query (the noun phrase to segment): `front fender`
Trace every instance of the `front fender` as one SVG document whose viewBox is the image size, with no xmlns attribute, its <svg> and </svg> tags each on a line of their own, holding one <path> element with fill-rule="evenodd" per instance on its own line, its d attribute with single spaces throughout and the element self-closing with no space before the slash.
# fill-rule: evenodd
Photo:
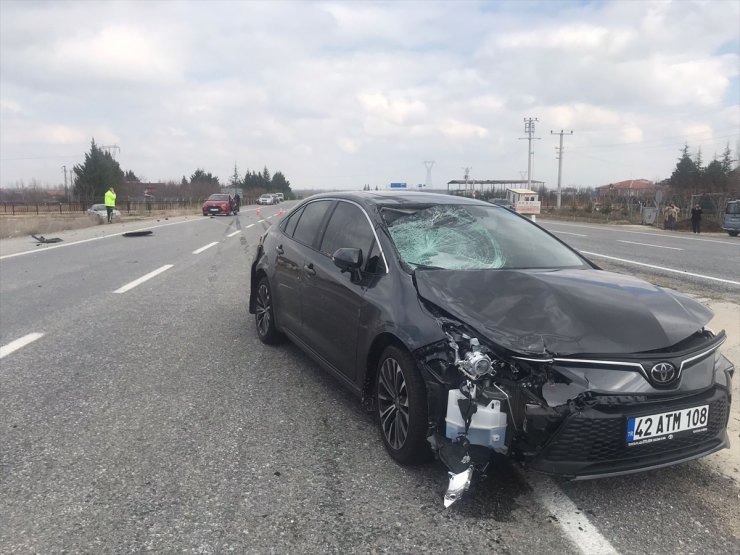
<svg viewBox="0 0 740 555">
<path fill-rule="evenodd" d="M 250 283 L 249 310 L 250 315 L 255 313 L 255 304 L 257 284 L 259 283 L 260 269 L 264 274 L 264 270 L 262 267 L 264 263 L 265 254 L 262 245 L 259 245 L 253 262 L 251 266 Z"/>
</svg>

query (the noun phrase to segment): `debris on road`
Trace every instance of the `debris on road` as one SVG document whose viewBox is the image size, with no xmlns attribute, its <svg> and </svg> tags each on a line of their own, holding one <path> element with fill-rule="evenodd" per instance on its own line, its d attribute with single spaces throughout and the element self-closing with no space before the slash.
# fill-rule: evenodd
<svg viewBox="0 0 740 555">
<path fill-rule="evenodd" d="M 143 230 L 139 231 L 134 231 L 122 233 L 124 237 L 133 237 L 148 236 L 153 234 L 153 230 Z"/>
<path fill-rule="evenodd" d="M 62 239 L 60 238 L 48 238 L 48 239 L 43 236 L 38 237 L 32 234 L 31 236 L 40 244 L 53 243 L 57 243 L 62 241 Z"/>
</svg>

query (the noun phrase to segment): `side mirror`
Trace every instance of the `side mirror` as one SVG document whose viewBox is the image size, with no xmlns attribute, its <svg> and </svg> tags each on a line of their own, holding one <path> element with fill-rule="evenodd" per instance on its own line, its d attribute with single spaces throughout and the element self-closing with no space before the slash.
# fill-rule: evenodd
<svg viewBox="0 0 740 555">
<path fill-rule="evenodd" d="M 358 248 L 341 248 L 336 250 L 332 256 L 332 259 L 335 265 L 340 269 L 342 273 L 346 272 L 350 272 L 351 274 L 352 281 L 359 281 L 361 278 L 361 273 L 360 269 L 363 262 L 362 250 Z"/>
</svg>

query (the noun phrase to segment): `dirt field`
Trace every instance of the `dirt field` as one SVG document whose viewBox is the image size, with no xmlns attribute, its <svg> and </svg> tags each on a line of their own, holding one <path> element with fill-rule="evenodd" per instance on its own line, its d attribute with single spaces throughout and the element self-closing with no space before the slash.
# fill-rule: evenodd
<svg viewBox="0 0 740 555">
<path fill-rule="evenodd" d="M 0 215 L 0 239 L 26 236 L 30 234 L 47 236 L 52 233 L 60 231 L 85 228 L 104 224 L 102 219 L 84 214 L 33 214 L 29 215 Z M 124 222 L 163 217 L 170 217 L 197 214 L 197 211 L 183 209 L 175 210 L 157 211 L 139 215 L 130 215 L 122 214 L 120 221 Z"/>
</svg>

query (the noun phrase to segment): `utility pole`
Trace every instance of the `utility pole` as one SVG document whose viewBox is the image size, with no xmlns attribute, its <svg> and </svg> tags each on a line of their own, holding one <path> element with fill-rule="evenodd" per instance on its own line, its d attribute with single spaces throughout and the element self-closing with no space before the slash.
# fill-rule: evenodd
<svg viewBox="0 0 740 555">
<path fill-rule="evenodd" d="M 463 167 L 464 172 L 465 186 L 466 193 L 468 189 L 469 173 L 472 168 L 470 167 Z"/>
<path fill-rule="evenodd" d="M 528 189 L 531 189 L 531 185 L 532 177 L 531 173 L 532 169 L 532 157 L 533 153 L 532 148 L 532 140 L 539 140 L 539 137 L 533 137 L 535 130 L 535 122 L 539 122 L 538 118 L 533 118 L 524 118 L 525 128 L 525 133 L 528 137 L 523 137 L 519 139 L 528 139 L 528 166 L 527 175 Z"/>
<path fill-rule="evenodd" d="M 435 163 L 435 161 L 424 161 L 427 171 L 425 184 L 427 188 L 431 188 L 432 186 L 432 168 Z"/>
<path fill-rule="evenodd" d="M 68 190 L 67 185 L 67 172 L 66 165 L 63 165 L 62 168 L 64 172 L 64 180 L 65 200 L 68 204 L 69 202 Z"/>
<path fill-rule="evenodd" d="M 559 211 L 561 207 L 561 187 L 562 171 L 563 149 L 563 135 L 566 134 L 573 135 L 572 129 L 568 134 L 561 129 L 561 130 L 558 134 L 551 130 L 551 135 L 559 135 L 560 137 L 559 147 L 557 147 L 558 153 L 557 158 L 559 162 L 558 167 L 557 199 L 556 207 Z"/>
</svg>

